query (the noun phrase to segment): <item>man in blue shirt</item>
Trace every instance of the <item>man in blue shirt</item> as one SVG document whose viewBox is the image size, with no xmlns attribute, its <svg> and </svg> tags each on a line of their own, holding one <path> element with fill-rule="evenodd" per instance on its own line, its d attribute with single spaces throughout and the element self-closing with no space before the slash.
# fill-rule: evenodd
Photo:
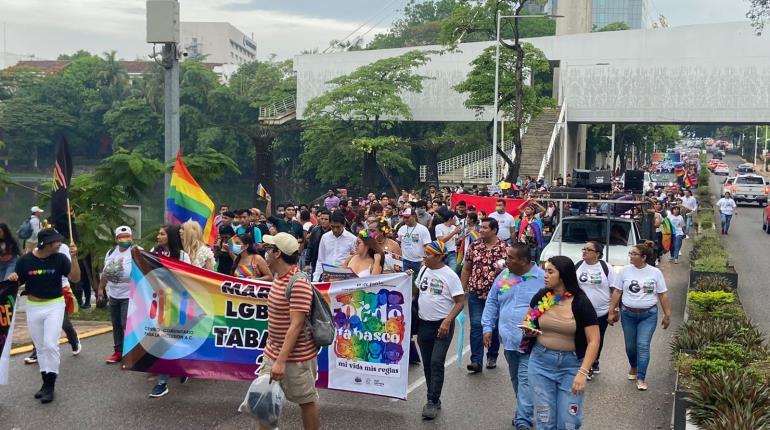
<svg viewBox="0 0 770 430">
<path fill-rule="evenodd" d="M 508 364 L 510 377 L 516 397 L 516 410 L 513 426 L 518 430 L 533 428 L 533 404 L 528 379 L 528 367 L 529 353 L 521 350 L 522 331 L 518 326 L 523 322 L 533 296 L 544 287 L 544 273 L 537 265 L 532 263 L 529 247 L 522 243 L 515 243 L 506 249 L 506 268 L 496 278 L 489 292 L 482 317 L 483 337 L 484 343 L 488 348 L 492 341 L 493 331 L 497 326 L 504 350 L 504 354 Z"/>
</svg>

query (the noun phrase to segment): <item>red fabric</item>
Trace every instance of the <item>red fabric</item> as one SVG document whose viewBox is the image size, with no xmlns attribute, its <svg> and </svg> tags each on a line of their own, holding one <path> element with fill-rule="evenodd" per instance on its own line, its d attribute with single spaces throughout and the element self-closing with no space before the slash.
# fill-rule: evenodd
<svg viewBox="0 0 770 430">
<path fill-rule="evenodd" d="M 451 204 L 453 208 L 456 206 L 459 201 L 465 201 L 468 206 L 474 205 L 477 211 L 483 211 L 488 215 L 496 210 L 497 197 L 491 197 L 477 196 L 469 194 L 463 194 L 453 193 L 451 196 Z M 506 212 L 518 218 L 520 215 L 519 209 L 526 203 L 526 199 L 517 199 L 505 198 L 506 206 Z"/>
</svg>

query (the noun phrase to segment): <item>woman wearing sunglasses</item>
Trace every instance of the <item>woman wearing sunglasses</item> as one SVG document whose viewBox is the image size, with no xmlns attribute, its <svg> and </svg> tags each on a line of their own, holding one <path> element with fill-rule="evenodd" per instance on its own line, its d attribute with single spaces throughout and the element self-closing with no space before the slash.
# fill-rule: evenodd
<svg viewBox="0 0 770 430">
<path fill-rule="evenodd" d="M 624 336 L 626 352 L 630 366 L 627 379 L 636 381 L 637 389 L 641 391 L 647 390 L 646 375 L 650 357 L 650 348 L 651 340 L 657 325 L 658 307 L 659 302 L 664 313 L 661 325 L 663 329 L 667 329 L 670 323 L 671 310 L 664 276 L 660 270 L 647 263 L 654 258 L 654 250 L 645 244 L 638 244 L 628 253 L 631 264 L 624 267 L 616 277 L 608 319 L 609 325 L 617 322 L 620 315 Z"/>
</svg>

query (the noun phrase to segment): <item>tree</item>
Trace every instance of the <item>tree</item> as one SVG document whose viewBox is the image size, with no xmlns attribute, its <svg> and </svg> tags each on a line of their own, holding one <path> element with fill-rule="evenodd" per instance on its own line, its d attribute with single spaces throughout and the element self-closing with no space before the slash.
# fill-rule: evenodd
<svg viewBox="0 0 770 430">
<path fill-rule="evenodd" d="M 671 125 L 631 124 L 616 125 L 615 134 L 615 153 L 619 160 L 616 166 L 621 172 L 625 171 L 628 159 L 634 150 L 636 160 L 643 160 L 643 155 L 652 153 L 654 148 L 661 152 L 673 145 L 680 139 L 679 127 Z M 609 154 L 611 150 L 611 141 L 608 137 L 611 133 L 611 124 L 596 124 L 589 127 L 587 138 L 587 152 L 586 157 L 588 165 L 592 164 L 596 154 L 601 153 Z"/>
<path fill-rule="evenodd" d="M 603 27 L 593 30 L 596 32 L 600 32 L 619 31 L 628 30 L 631 28 L 625 22 L 619 21 L 610 23 Z"/>
<path fill-rule="evenodd" d="M 306 112 L 307 124 L 303 136 L 306 146 L 303 163 L 307 168 L 316 169 L 321 176 L 327 179 L 341 179 L 335 175 L 326 175 L 335 169 L 316 165 L 324 162 L 314 157 L 330 145 L 336 148 L 329 154 L 351 158 L 358 154 L 362 156 L 361 186 L 369 191 L 376 187 L 376 175 L 379 170 L 394 187 L 392 179 L 387 169 L 414 168 L 409 159 L 403 156 L 404 141 L 390 132 L 397 122 L 411 119 L 411 112 L 408 105 L 402 100 L 402 95 L 407 92 L 421 93 L 423 86 L 423 81 L 428 78 L 415 72 L 415 69 L 429 62 L 429 53 L 415 50 L 396 57 L 382 59 L 361 67 L 349 74 L 337 77 L 328 82 L 332 87 L 329 91 L 309 101 Z M 340 159 L 325 158 L 327 162 L 338 163 Z"/>
<path fill-rule="evenodd" d="M 534 82 L 533 87 L 522 83 L 535 74 L 550 71 L 550 64 L 542 52 L 527 42 L 522 47 L 524 58 L 520 78 L 517 74 L 518 53 L 508 50 L 500 51 L 498 109 L 505 117 L 514 122 L 509 135 L 514 141 L 514 159 L 512 159 L 499 148 L 499 154 L 509 165 L 507 181 L 515 183 L 523 154 L 519 130 L 527 119 L 535 119 L 545 107 L 555 106 L 555 102 L 551 97 L 543 96 L 540 88 L 545 82 Z M 459 92 L 468 94 L 465 106 L 482 111 L 494 104 L 495 56 L 495 47 L 489 47 L 471 63 L 473 67 L 465 80 L 454 88 Z M 516 128 L 516 121 L 521 121 L 521 126 Z M 492 123 L 487 127 L 491 131 Z"/>
<path fill-rule="evenodd" d="M 0 105 L 0 130 L 2 130 L 3 141 L 14 158 L 21 159 L 31 159 L 37 169 L 39 155 L 41 151 L 50 153 L 52 159 L 54 137 L 63 130 L 73 126 L 77 122 L 75 118 L 51 105 L 38 102 L 31 97 L 15 97 Z"/>
<path fill-rule="evenodd" d="M 750 4 L 750 8 L 746 15 L 751 21 L 758 35 L 761 34 L 764 28 L 765 23 L 770 17 L 770 0 L 748 0 Z"/>
<path fill-rule="evenodd" d="M 512 43 L 506 41 L 506 33 L 501 34 L 500 44 L 503 49 L 500 54 L 500 82 L 508 81 L 500 85 L 501 90 L 498 96 L 498 110 L 511 119 L 510 135 L 513 142 L 514 154 L 513 160 L 498 147 L 498 153 L 509 166 L 506 182 L 516 182 L 522 158 L 521 131 L 527 121 L 534 119 L 543 107 L 555 104 L 549 97 L 540 96 L 536 90 L 524 84 L 526 76 L 551 69 L 543 53 L 530 45 L 520 43 L 522 26 L 520 17 L 504 21 L 512 23 L 511 33 Z M 497 15 L 520 16 L 526 4 L 543 2 L 533 0 L 512 1 L 488 0 L 477 6 L 467 5 L 454 11 L 452 18 L 446 22 L 442 32 L 444 43 L 454 46 L 464 35 L 496 38 Z M 457 91 L 470 93 L 466 106 L 490 105 L 494 103 L 494 71 L 495 67 L 494 48 L 488 48 L 473 62 L 474 68 L 465 81 L 456 87 Z M 524 71 L 526 62 L 530 71 Z M 533 21 L 541 20 L 536 17 Z"/>
</svg>

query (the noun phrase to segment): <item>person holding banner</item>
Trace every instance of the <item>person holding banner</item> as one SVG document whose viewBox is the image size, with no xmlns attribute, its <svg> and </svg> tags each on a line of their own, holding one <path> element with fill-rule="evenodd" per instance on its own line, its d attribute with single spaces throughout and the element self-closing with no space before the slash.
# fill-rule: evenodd
<svg viewBox="0 0 770 430">
<path fill-rule="evenodd" d="M 425 246 L 424 264 L 417 276 L 416 283 L 418 291 L 419 317 L 419 324 L 417 339 L 421 354 L 427 390 L 427 401 L 422 412 L 422 417 L 427 420 L 435 419 L 442 403 L 440 399 L 443 386 L 446 356 L 453 338 L 454 328 L 454 320 L 465 306 L 465 295 L 459 278 L 453 269 L 444 263 L 447 252 L 446 245 L 440 241 L 434 241 Z"/>
<path fill-rule="evenodd" d="M 245 234 L 240 236 L 234 236 L 232 239 L 231 252 L 236 255 L 231 275 L 236 277 L 257 280 L 272 281 L 272 274 L 265 259 L 258 253 L 257 246 L 250 235 Z"/>
<path fill-rule="evenodd" d="M 17 260 L 21 254 L 21 250 L 18 243 L 14 238 L 8 225 L 4 222 L 0 222 L 0 281 L 7 279 L 14 271 Z"/>
<path fill-rule="evenodd" d="M 299 243 L 293 236 L 287 233 L 279 233 L 275 236 L 269 235 L 264 237 L 266 256 L 270 269 L 275 275 L 268 296 L 268 338 L 259 375 L 270 375 L 272 381 L 279 381 L 287 400 L 300 405 L 304 430 L 316 430 L 320 428 L 320 412 L 318 404 L 319 398 L 315 385 L 318 372 L 317 356 L 318 350 L 305 327 L 306 322 L 310 315 L 313 295 L 313 289 L 306 276 L 298 275 Z M 286 290 L 292 282 L 290 298 L 286 298 Z"/>
<path fill-rule="evenodd" d="M 54 398 L 55 383 L 59 372 L 60 354 L 58 341 L 65 314 L 65 301 L 62 290 L 62 277 L 66 277 L 73 283 L 79 282 L 81 274 L 78 264 L 71 265 L 70 260 L 77 262 L 77 248 L 73 243 L 69 248 L 70 259 L 59 252 L 64 237 L 54 229 L 47 228 L 39 231 L 37 238 L 37 247 L 31 252 L 19 258 L 14 272 L 10 275 L 9 280 L 24 284 L 28 299 L 26 312 L 29 333 L 38 352 L 38 361 L 43 381 L 42 387 L 34 396 L 43 403 L 51 403 Z"/>
<path fill-rule="evenodd" d="M 156 246 L 152 248 L 150 252 L 181 261 L 190 264 L 191 262 L 189 255 L 183 249 L 179 225 L 165 225 L 159 229 L 156 239 Z M 169 376 L 165 374 L 160 374 L 157 379 L 157 383 L 153 388 L 149 396 L 151 398 L 158 398 L 166 395 L 169 391 L 167 385 Z M 188 378 L 183 377 L 179 380 L 183 384 L 187 382 Z"/>
<path fill-rule="evenodd" d="M 121 226 L 115 229 L 115 236 L 116 246 L 108 251 L 105 257 L 104 268 L 97 288 L 96 297 L 99 302 L 104 296 L 106 287 L 109 303 L 113 331 L 114 351 L 105 361 L 109 364 L 119 363 L 122 359 L 123 342 L 128 312 L 132 264 L 131 249 L 133 236 L 131 228 L 127 226 Z"/>
</svg>

